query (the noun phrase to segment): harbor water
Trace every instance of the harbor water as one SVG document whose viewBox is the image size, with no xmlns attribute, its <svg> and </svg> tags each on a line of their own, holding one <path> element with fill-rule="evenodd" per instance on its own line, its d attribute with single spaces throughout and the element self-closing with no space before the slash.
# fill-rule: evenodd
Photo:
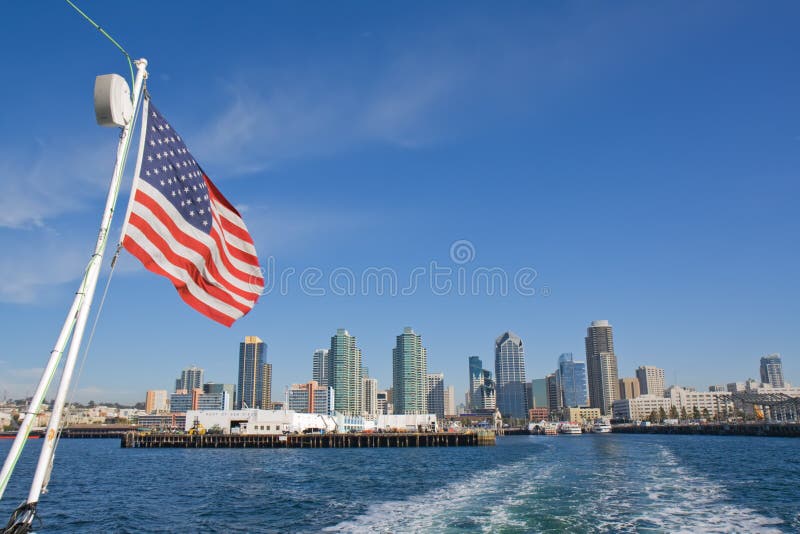
<svg viewBox="0 0 800 534">
<path fill-rule="evenodd" d="M 714 436 L 591 434 L 579 436 L 511 436 L 499 438 L 495 447 L 368 449 L 122 449 L 118 440 L 61 440 L 49 493 L 41 498 L 39 532 L 441 532 L 800 532 L 800 439 Z M 0 506 L 3 523 L 25 495 L 40 442 L 31 440 Z M 6 455 L 11 441 L 1 440 L 0 455 Z"/>
</svg>

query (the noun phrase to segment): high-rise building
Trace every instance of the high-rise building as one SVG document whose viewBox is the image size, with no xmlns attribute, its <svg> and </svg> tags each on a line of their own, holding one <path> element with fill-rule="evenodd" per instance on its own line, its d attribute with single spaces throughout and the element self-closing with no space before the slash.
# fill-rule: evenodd
<svg viewBox="0 0 800 534">
<path fill-rule="evenodd" d="M 633 399 L 637 398 L 641 395 L 640 388 L 639 379 L 634 377 L 624 377 L 619 379 L 620 400 Z"/>
<path fill-rule="evenodd" d="M 328 356 L 328 383 L 334 390 L 334 402 L 335 410 L 341 414 L 353 416 L 360 416 L 363 410 L 362 379 L 362 356 L 361 351 L 356 344 L 356 337 L 350 335 L 346 329 L 338 329 L 336 334 L 331 337 L 331 345 Z"/>
<path fill-rule="evenodd" d="M 603 415 L 611 416 L 613 400 L 619 400 L 619 382 L 617 361 L 614 350 L 612 327 L 607 320 L 598 320 L 592 322 L 588 328 L 585 340 L 590 402 L 591 407 L 599 408 Z"/>
<path fill-rule="evenodd" d="M 456 408 L 455 399 L 455 387 L 452 385 L 446 387 L 445 391 L 444 402 L 444 413 L 445 417 L 453 417 L 458 415 Z"/>
<path fill-rule="evenodd" d="M 391 405 L 388 399 L 389 395 L 388 395 L 387 391 L 378 391 L 376 398 L 377 406 L 377 410 L 379 415 L 388 415 L 393 413 L 390 409 Z"/>
<path fill-rule="evenodd" d="M 363 398 L 362 402 L 364 416 L 370 418 L 374 418 L 379 415 L 378 406 L 378 381 L 374 378 L 370 378 L 365 376 L 362 380 L 362 390 Z"/>
<path fill-rule="evenodd" d="M 527 404 L 525 384 L 526 380 L 523 341 L 512 332 L 507 331 L 495 340 L 495 374 L 497 393 L 497 407 L 503 416 L 523 419 L 527 419 Z"/>
<path fill-rule="evenodd" d="M 659 368 L 652 366 L 641 366 L 636 369 L 636 376 L 639 382 L 640 393 L 643 395 L 652 395 L 663 398 L 665 390 L 665 373 L 664 369 Z"/>
<path fill-rule="evenodd" d="M 258 336 L 246 336 L 244 342 L 240 343 L 238 378 L 236 396 L 236 409 L 250 408 L 269 409 L 271 405 L 271 375 L 272 369 L 271 364 L 266 364 L 267 352 L 267 345 Z"/>
<path fill-rule="evenodd" d="M 531 382 L 531 389 L 533 398 L 532 401 L 532 408 L 548 408 L 548 395 L 547 382 L 545 378 L 533 379 Z"/>
<path fill-rule="evenodd" d="M 483 368 L 481 359 L 477 356 L 470 356 L 468 360 L 469 362 L 469 384 L 467 394 L 468 404 L 470 411 L 475 412 L 481 408 L 483 404 L 481 389 L 484 381 L 483 374 Z"/>
<path fill-rule="evenodd" d="M 191 390 L 179 390 L 170 395 L 170 413 L 184 413 L 190 410 L 208 411 L 209 410 L 230 410 L 232 398 L 226 390 L 218 393 L 204 393 L 203 389 L 199 388 L 195 388 Z"/>
<path fill-rule="evenodd" d="M 546 375 L 545 379 L 547 394 L 547 407 L 551 413 L 560 411 L 562 407 L 562 398 L 559 381 L 558 372 Z"/>
<path fill-rule="evenodd" d="M 481 402 L 480 411 L 495 411 L 497 406 L 496 401 L 496 386 L 495 382 L 492 378 L 492 372 L 483 368 L 482 375 L 483 373 L 483 382 L 481 388 Z"/>
<path fill-rule="evenodd" d="M 422 414 L 427 413 L 426 387 L 427 361 L 426 349 L 422 345 L 421 336 L 415 333 L 411 327 L 405 327 L 403 333 L 396 338 L 396 346 L 393 350 L 393 402 L 395 414 Z"/>
<path fill-rule="evenodd" d="M 194 389 L 202 388 L 203 380 L 203 369 L 193 366 L 182 370 L 180 377 L 175 380 L 175 390 L 186 390 L 190 391 Z"/>
<path fill-rule="evenodd" d="M 563 407 L 585 407 L 589 406 L 589 396 L 585 362 L 581 361 L 575 361 L 572 353 L 563 353 L 559 358 L 558 365 L 559 363 L 558 375 Z"/>
<path fill-rule="evenodd" d="M 147 390 L 146 395 L 145 410 L 148 414 L 152 414 L 162 412 L 168 412 L 169 410 L 168 395 L 166 390 Z"/>
<path fill-rule="evenodd" d="M 760 368 L 761 382 L 770 385 L 774 388 L 784 388 L 785 386 L 782 368 L 782 363 L 780 354 L 774 353 L 761 358 L 760 363 Z"/>
<path fill-rule="evenodd" d="M 328 367 L 329 369 L 328 359 L 329 351 L 326 349 L 318 349 L 314 351 L 313 360 L 312 379 L 317 382 L 321 386 L 328 386 Z"/>
<path fill-rule="evenodd" d="M 432 373 L 427 375 L 426 386 L 427 413 L 436 414 L 439 419 L 443 418 L 445 414 L 445 398 L 444 373 Z"/>
<path fill-rule="evenodd" d="M 334 403 L 334 392 L 332 387 L 319 385 L 315 380 L 304 384 L 293 384 L 288 391 L 288 408 L 299 413 L 313 413 L 325 415 L 331 415 Z"/>
<path fill-rule="evenodd" d="M 224 392 L 228 394 L 231 404 L 229 410 L 236 406 L 236 384 L 229 384 L 210 382 L 208 382 L 202 385 L 204 394 L 219 394 Z"/>
</svg>

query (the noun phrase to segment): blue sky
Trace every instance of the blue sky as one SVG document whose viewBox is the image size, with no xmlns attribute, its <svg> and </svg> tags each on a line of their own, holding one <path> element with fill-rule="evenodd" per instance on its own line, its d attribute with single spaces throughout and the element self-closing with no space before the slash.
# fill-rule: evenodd
<svg viewBox="0 0 800 534">
<path fill-rule="evenodd" d="M 613 324 L 621 377 L 643 363 L 666 368 L 668 382 L 699 386 L 757 377 L 759 356 L 780 351 L 788 381 L 800 382 L 798 213 L 800 142 L 798 5 L 789 2 L 557 3 L 266 3 L 137 3 L 143 16 L 136 18 L 129 4 L 82 2 L 82 6 L 135 55 L 150 60 L 148 87 L 156 103 L 218 186 L 243 212 L 264 263 L 290 276 L 286 292 L 276 288 L 246 317 L 227 330 L 185 307 L 167 281 L 146 272 L 127 254 L 115 274 L 76 398 L 136 402 L 150 389 L 170 388 L 181 368 L 194 364 L 205 368 L 208 381 L 235 382 L 239 340 L 256 334 L 268 342 L 277 398 L 285 385 L 310 378 L 312 352 L 342 326 L 358 337 L 366 365 L 384 388 L 391 383 L 391 350 L 404 325 L 414 326 L 428 348 L 429 371 L 442 371 L 463 399 L 469 355 L 479 354 L 492 369 L 494 338 L 509 328 L 524 338 L 529 379 L 553 371 L 560 352 L 584 353 L 583 336 L 591 319 L 608 319 Z M 5 5 L 0 44 L 5 75 L 0 94 L 6 104 L 0 120 L 0 239 L 6 252 L 0 260 L 0 391 L 16 397 L 33 391 L 94 241 L 116 144 L 116 132 L 94 125 L 92 87 L 95 75 L 128 70 L 121 55 L 63 3 Z M 478 268 L 496 268 L 510 278 L 526 272 L 525 295 L 511 287 L 505 296 L 478 290 L 439 295 L 425 275 L 413 294 L 377 295 L 374 288 L 343 296 L 334 293 L 330 277 L 347 269 L 359 281 L 368 268 L 391 268 L 402 285 L 433 262 L 471 280 Z M 464 239 L 470 261 L 459 265 L 451 256 L 451 244 Z M 312 276 L 321 296 L 302 291 L 299 275 Z"/>
</svg>

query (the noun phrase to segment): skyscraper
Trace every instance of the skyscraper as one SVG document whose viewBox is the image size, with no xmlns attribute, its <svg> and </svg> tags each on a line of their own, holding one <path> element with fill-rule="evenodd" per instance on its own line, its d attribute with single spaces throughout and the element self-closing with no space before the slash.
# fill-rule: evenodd
<svg viewBox="0 0 800 534">
<path fill-rule="evenodd" d="M 356 338 L 350 335 L 346 329 L 338 329 L 336 334 L 331 337 L 331 345 L 328 355 L 328 385 L 334 388 L 334 405 L 336 411 L 346 415 L 360 416 L 363 410 L 362 381 L 362 358 L 361 351 L 356 344 Z"/>
<path fill-rule="evenodd" d="M 190 391 L 198 388 L 202 388 L 203 380 L 203 369 L 193 366 L 182 370 L 181 375 L 175 382 L 175 390 L 185 390 Z"/>
<path fill-rule="evenodd" d="M 642 395 L 650 394 L 659 397 L 664 397 L 665 387 L 665 373 L 663 369 L 652 366 L 641 366 L 636 369 L 636 376 L 639 382 L 639 390 Z"/>
<path fill-rule="evenodd" d="M 458 415 L 456 410 L 455 397 L 455 387 L 452 385 L 446 387 L 445 391 L 444 402 L 444 414 L 446 417 L 450 417 Z"/>
<path fill-rule="evenodd" d="M 420 414 L 427 413 L 426 385 L 427 363 L 426 349 L 422 345 L 421 336 L 415 333 L 411 327 L 405 327 L 403 333 L 396 338 L 396 346 L 393 350 L 393 402 L 395 414 Z"/>
<path fill-rule="evenodd" d="M 621 400 L 632 399 L 638 398 L 641 394 L 640 385 L 638 378 L 630 377 L 631 378 L 624 377 L 619 379 L 619 388 Z"/>
<path fill-rule="evenodd" d="M 517 418 L 527 418 L 527 404 L 525 383 L 526 379 L 525 373 L 524 350 L 522 340 L 512 332 L 507 331 L 496 339 L 495 346 L 495 374 L 497 393 L 497 407 L 503 416 Z"/>
<path fill-rule="evenodd" d="M 362 380 L 362 392 L 363 398 L 362 402 L 364 416 L 370 418 L 374 418 L 379 415 L 378 404 L 378 383 L 377 379 L 364 376 Z"/>
<path fill-rule="evenodd" d="M 774 388 L 782 388 L 785 386 L 782 368 L 782 363 L 780 354 L 774 353 L 761 358 L 760 363 L 760 368 L 761 382 L 769 384 Z"/>
<path fill-rule="evenodd" d="M 236 403 L 237 409 L 250 408 L 269 409 L 271 405 L 271 364 L 266 364 L 267 346 L 258 336 L 246 336 L 244 342 L 240 343 L 239 358 L 239 367 L 236 397 Z"/>
<path fill-rule="evenodd" d="M 208 382 L 202 385 L 204 394 L 219 394 L 226 392 L 228 395 L 231 402 L 231 407 L 236 407 L 236 385 L 232 384 L 226 384 L 220 383 Z"/>
<path fill-rule="evenodd" d="M 313 358 L 313 362 L 312 379 L 317 382 L 321 386 L 328 386 L 328 357 L 329 351 L 326 349 L 318 349 L 314 351 Z"/>
<path fill-rule="evenodd" d="M 600 409 L 603 415 L 611 415 L 613 401 L 619 399 L 618 366 L 614 351 L 612 327 L 607 320 L 598 320 L 592 322 L 588 328 L 585 340 L 590 402 L 591 407 Z"/>
<path fill-rule="evenodd" d="M 427 375 L 426 386 L 427 409 L 427 413 L 436 414 L 439 419 L 443 418 L 445 414 L 445 398 L 444 373 L 432 373 Z"/>
<path fill-rule="evenodd" d="M 481 388 L 483 385 L 483 368 L 481 359 L 477 356 L 469 356 L 469 384 L 467 393 L 469 401 L 468 404 L 470 411 L 475 412 L 481 408 L 483 404 L 482 399 Z"/>
<path fill-rule="evenodd" d="M 564 407 L 585 407 L 589 406 L 589 396 L 585 362 L 579 361 L 574 361 L 572 353 L 563 353 L 559 358 L 559 367 L 558 374 L 560 390 L 562 397 L 562 403 Z"/>
<path fill-rule="evenodd" d="M 562 398 L 559 381 L 558 372 L 548 374 L 545 379 L 547 394 L 547 407 L 551 413 L 554 412 L 560 411 L 563 406 L 562 403 Z"/>
<path fill-rule="evenodd" d="M 548 408 L 548 397 L 547 382 L 545 378 L 533 379 L 531 382 L 531 389 L 533 397 L 531 404 L 533 408 Z"/>
</svg>

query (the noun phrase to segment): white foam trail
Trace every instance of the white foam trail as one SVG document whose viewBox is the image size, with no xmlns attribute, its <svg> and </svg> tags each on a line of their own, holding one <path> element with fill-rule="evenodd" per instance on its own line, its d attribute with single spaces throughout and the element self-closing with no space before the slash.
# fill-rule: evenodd
<svg viewBox="0 0 800 534">
<path fill-rule="evenodd" d="M 389 533 L 400 532 L 481 530 L 494 533 L 498 527 L 525 527 L 525 522 L 514 519 L 509 513 L 510 506 L 524 503 L 525 498 L 536 491 L 536 480 L 549 476 L 550 468 L 543 468 L 536 477 L 531 477 L 529 471 L 532 460 L 529 458 L 475 474 L 468 478 L 408 499 L 389 501 L 371 505 L 363 515 L 325 529 L 330 532 L 382 532 Z M 505 495 L 511 483 L 517 491 L 512 495 Z"/>
</svg>

